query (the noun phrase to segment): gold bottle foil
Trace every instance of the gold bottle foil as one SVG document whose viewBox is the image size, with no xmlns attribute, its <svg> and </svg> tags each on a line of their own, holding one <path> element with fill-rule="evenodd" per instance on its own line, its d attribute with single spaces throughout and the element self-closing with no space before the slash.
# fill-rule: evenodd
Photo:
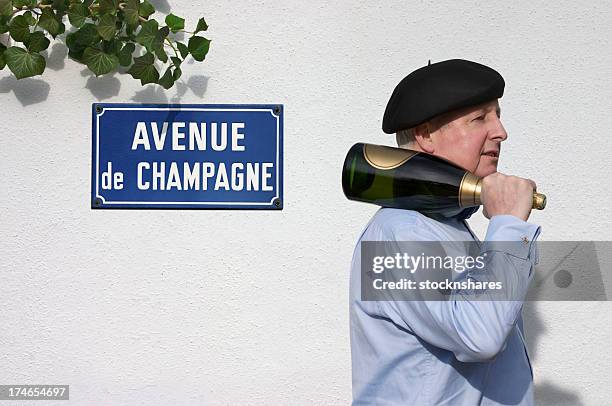
<svg viewBox="0 0 612 406">
<path fill-rule="evenodd" d="M 476 176 L 469 172 L 466 172 L 460 184 L 459 197 L 459 203 L 460 207 L 471 207 L 481 205 L 482 203 L 480 198 L 482 186 L 482 178 Z M 532 207 L 534 209 L 541 210 L 545 208 L 546 204 L 546 196 L 540 193 L 534 192 Z"/>
<path fill-rule="evenodd" d="M 479 177 L 469 172 L 466 172 L 463 177 L 460 184 L 459 191 L 459 203 L 460 207 L 470 207 L 477 206 L 481 204 L 480 198 L 481 190 L 481 185 L 482 179 Z"/>
<path fill-rule="evenodd" d="M 395 148 L 378 145 L 369 144 L 365 144 L 363 151 L 364 157 L 369 164 L 378 169 L 387 170 L 393 169 L 398 167 L 419 153 L 416 151 Z"/>
</svg>

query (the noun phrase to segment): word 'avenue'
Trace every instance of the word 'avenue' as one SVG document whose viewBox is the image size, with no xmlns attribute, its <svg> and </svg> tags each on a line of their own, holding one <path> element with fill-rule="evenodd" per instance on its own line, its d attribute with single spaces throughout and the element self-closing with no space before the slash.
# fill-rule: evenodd
<svg viewBox="0 0 612 406">
<path fill-rule="evenodd" d="M 244 151 L 245 147 L 241 144 L 244 139 L 244 133 L 240 131 L 245 129 L 245 124 L 240 122 L 232 122 L 229 137 L 228 133 L 228 123 L 182 122 L 164 122 L 160 125 L 156 122 L 147 123 L 143 122 L 138 122 L 135 129 L 131 149 L 136 150 L 140 148 L 151 151 L 151 137 L 155 150 L 160 151 L 164 149 L 169 129 L 171 130 L 171 150 L 176 151 L 193 150 L 206 151 L 209 147 L 214 151 L 225 151 L 229 147 L 231 151 Z"/>
</svg>

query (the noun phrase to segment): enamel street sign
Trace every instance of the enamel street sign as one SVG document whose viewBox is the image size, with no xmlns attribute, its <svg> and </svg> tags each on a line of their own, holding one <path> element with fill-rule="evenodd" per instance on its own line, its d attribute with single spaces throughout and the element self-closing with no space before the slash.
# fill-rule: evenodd
<svg viewBox="0 0 612 406">
<path fill-rule="evenodd" d="M 283 191 L 283 105 L 176 105 L 132 104 L 94 104 L 92 114 L 93 122 L 91 208 L 113 208 L 282 209 Z"/>
</svg>

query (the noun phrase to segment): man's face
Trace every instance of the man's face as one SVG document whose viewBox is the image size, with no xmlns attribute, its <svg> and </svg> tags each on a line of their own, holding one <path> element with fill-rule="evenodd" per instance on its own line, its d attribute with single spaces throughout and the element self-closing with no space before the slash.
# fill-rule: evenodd
<svg viewBox="0 0 612 406">
<path fill-rule="evenodd" d="M 449 160 L 480 177 L 486 176 L 497 171 L 497 167 L 500 151 L 501 142 L 507 139 L 507 134 L 500 120 L 500 109 L 497 99 L 489 102 L 447 113 L 430 122 L 429 128 L 433 150 L 433 154 Z"/>
</svg>

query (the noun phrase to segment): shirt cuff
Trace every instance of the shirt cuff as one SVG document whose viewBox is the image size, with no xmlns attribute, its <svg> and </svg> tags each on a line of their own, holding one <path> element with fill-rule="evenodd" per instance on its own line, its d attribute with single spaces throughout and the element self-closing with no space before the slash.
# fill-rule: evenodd
<svg viewBox="0 0 612 406">
<path fill-rule="evenodd" d="M 539 235 L 541 230 L 541 226 L 524 221 L 513 215 L 497 215 L 491 217 L 484 242 L 485 251 L 502 251 L 524 259 L 529 258 L 536 246 L 535 242 Z M 534 254 L 536 262 L 537 262 L 537 253 Z"/>
</svg>

